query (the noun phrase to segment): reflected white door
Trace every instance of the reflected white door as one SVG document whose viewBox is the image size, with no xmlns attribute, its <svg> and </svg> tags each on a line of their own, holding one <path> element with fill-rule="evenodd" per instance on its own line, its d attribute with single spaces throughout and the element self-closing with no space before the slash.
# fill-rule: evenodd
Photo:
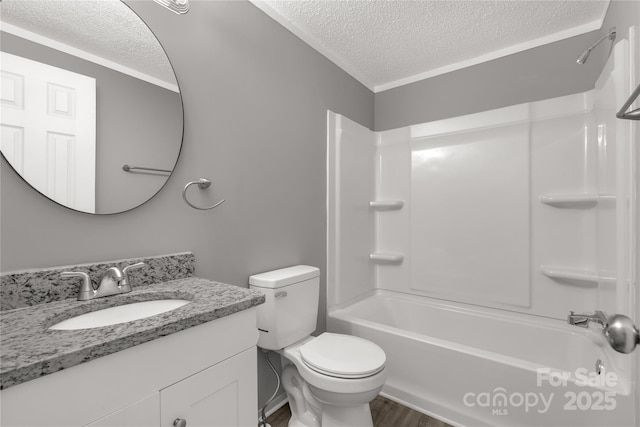
<svg viewBox="0 0 640 427">
<path fill-rule="evenodd" d="M 60 204 L 86 212 L 95 212 L 96 125 L 96 82 L 93 78 L 0 51 L 1 87 L 0 95 L 1 105 L 1 115 L 0 120 L 2 153 L 11 164 L 34 188 Z"/>
</svg>

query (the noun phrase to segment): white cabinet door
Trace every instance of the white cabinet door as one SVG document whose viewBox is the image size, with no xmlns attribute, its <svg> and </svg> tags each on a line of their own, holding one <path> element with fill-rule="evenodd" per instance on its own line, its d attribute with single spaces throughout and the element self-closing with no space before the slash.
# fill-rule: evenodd
<svg viewBox="0 0 640 427">
<path fill-rule="evenodd" d="M 156 427 L 160 425 L 160 396 L 158 392 L 152 395 L 131 405 L 106 416 L 83 427 Z"/>
<path fill-rule="evenodd" d="M 185 419 L 187 427 L 223 427 L 248 426 L 255 427 L 257 420 L 257 371 L 256 348 L 253 347 L 243 352 L 160 391 L 161 405 L 161 427 L 172 427 L 176 419 Z"/>
<path fill-rule="evenodd" d="M 0 52 L 1 85 L 0 90 L 0 139 L 2 152 L 17 172 L 35 188 L 52 199 L 68 207 L 87 212 L 95 212 L 96 123 L 96 79 L 11 54 Z"/>
</svg>

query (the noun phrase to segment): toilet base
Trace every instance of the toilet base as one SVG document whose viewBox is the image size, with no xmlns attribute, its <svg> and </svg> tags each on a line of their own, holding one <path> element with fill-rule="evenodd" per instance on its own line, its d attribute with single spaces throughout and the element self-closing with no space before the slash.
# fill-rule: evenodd
<svg viewBox="0 0 640 427">
<path fill-rule="evenodd" d="M 284 366 L 282 373 L 282 384 L 287 394 L 288 399 L 291 412 L 291 417 L 288 424 L 289 427 L 321 427 L 320 420 L 321 418 L 322 404 L 312 396 L 307 383 L 302 379 L 294 365 L 288 364 Z"/>
<path fill-rule="evenodd" d="M 368 403 L 357 407 L 342 407 L 326 405 L 323 408 L 321 423 L 321 427 L 342 427 L 346 426 L 355 427 L 373 427 L 373 423 L 369 405 Z"/>
<path fill-rule="evenodd" d="M 365 404 L 346 405 L 334 405 L 327 402 L 326 392 L 316 396 L 312 390 L 314 389 L 301 377 L 294 365 L 286 364 L 282 373 L 282 383 L 288 397 L 292 416 L 288 424 L 289 427 L 374 427 L 368 402 L 373 399 L 379 390 L 367 393 L 372 396 Z M 363 392 L 358 398 L 365 397 Z M 343 399 L 340 403 L 344 403 Z"/>
</svg>

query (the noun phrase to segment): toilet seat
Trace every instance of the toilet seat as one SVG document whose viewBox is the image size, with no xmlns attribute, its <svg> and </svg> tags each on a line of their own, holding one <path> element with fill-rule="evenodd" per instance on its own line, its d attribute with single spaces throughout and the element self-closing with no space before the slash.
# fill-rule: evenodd
<svg viewBox="0 0 640 427">
<path fill-rule="evenodd" d="M 383 350 L 374 343 L 362 338 L 348 335 L 329 333 L 324 333 L 300 346 L 299 351 L 303 363 L 312 370 L 321 374 L 337 378 L 354 379 L 370 377 L 383 370 L 386 362 L 386 356 Z"/>
</svg>

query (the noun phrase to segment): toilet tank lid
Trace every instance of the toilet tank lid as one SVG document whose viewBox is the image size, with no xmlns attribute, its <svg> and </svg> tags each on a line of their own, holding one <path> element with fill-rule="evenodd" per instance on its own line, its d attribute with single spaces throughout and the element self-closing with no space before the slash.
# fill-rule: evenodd
<svg viewBox="0 0 640 427">
<path fill-rule="evenodd" d="M 320 270 L 316 267 L 304 265 L 298 265 L 290 267 L 266 272 L 250 276 L 249 281 L 250 285 L 263 288 L 278 288 L 290 285 L 314 278 L 319 276 Z"/>
</svg>

